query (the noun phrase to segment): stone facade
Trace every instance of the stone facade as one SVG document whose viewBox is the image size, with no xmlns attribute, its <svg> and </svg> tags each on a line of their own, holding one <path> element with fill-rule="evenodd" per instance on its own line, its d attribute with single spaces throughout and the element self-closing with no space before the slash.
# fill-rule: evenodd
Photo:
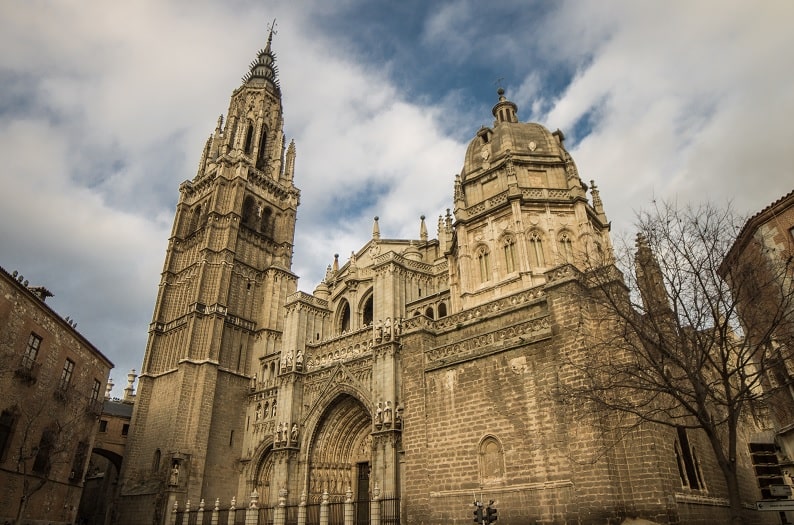
<svg viewBox="0 0 794 525">
<path fill-rule="evenodd" d="M 85 476 L 97 429 L 97 421 L 102 410 L 103 396 L 112 363 L 76 330 L 76 324 L 68 318 L 63 318 L 45 304 L 45 299 L 52 294 L 43 287 L 32 287 L 15 272 L 10 275 L 0 267 L 0 412 L 0 521 L 26 523 L 72 524 L 76 518 Z"/>
<path fill-rule="evenodd" d="M 497 500 L 501 523 L 609 523 L 636 514 L 664 523 L 724 523 L 727 508 L 722 478 L 702 436 L 691 432 L 688 450 L 697 451 L 699 483 L 686 486 L 678 466 L 675 430 L 641 427 L 616 447 L 607 445 L 603 418 L 584 407 L 562 405 L 555 395 L 560 384 L 580 380 L 565 360 L 587 361 L 588 346 L 580 328 L 585 266 L 612 264 L 610 228 L 597 187 L 583 182 L 559 132 L 518 120 L 517 108 L 500 89 L 492 127 L 479 129 L 469 145 L 460 175 L 453 180 L 452 209 L 438 219 L 438 237 L 430 239 L 423 216 L 415 239 L 382 238 L 377 216 L 369 240 L 345 261 L 336 256 L 312 295 L 298 291 L 290 267 L 298 191 L 293 184 L 296 146 L 283 144 L 281 98 L 269 41 L 232 97 L 227 119 L 221 118 L 203 153 L 196 178 L 183 183 L 142 371 L 122 477 L 120 523 L 164 523 L 169 509 L 206 502 L 246 501 L 255 492 L 259 505 L 331 502 L 368 501 L 373 493 L 400 499 L 402 523 L 470 523 L 473 500 Z M 759 496 L 749 476 L 747 498 Z"/>
</svg>

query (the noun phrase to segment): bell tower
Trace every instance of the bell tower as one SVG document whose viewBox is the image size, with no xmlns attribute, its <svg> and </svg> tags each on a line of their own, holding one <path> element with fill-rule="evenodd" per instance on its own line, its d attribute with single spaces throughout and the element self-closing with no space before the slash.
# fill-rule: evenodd
<svg viewBox="0 0 794 525">
<path fill-rule="evenodd" d="M 296 290 L 297 279 L 291 271 L 296 213 L 300 194 L 294 183 L 295 142 L 285 148 L 281 94 L 272 46 L 272 28 L 265 48 L 258 53 L 231 99 L 225 120 L 222 115 L 203 149 L 195 178 L 182 183 L 149 334 L 121 479 L 120 517 L 124 523 L 163 523 L 174 500 L 199 502 L 203 497 L 228 499 L 236 494 L 245 428 L 245 402 L 263 356 L 279 352 L 284 319 L 280 314 L 287 296 Z"/>
</svg>

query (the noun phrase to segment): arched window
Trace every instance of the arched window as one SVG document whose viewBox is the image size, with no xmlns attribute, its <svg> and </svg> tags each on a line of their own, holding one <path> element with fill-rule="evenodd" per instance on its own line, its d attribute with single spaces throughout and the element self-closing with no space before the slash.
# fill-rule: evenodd
<svg viewBox="0 0 794 525">
<path fill-rule="evenodd" d="M 371 293 L 365 300 L 363 305 L 362 314 L 362 326 L 366 326 L 370 325 L 373 321 L 373 297 L 374 297 Z"/>
<path fill-rule="evenodd" d="M 443 303 L 439 303 L 438 308 L 438 317 L 441 318 L 446 317 L 447 313 L 447 311 L 446 304 L 442 302 Z"/>
<path fill-rule="evenodd" d="M 195 232 L 199 227 L 202 214 L 202 205 L 197 205 L 193 210 L 191 216 L 190 222 L 189 233 Z"/>
<path fill-rule="evenodd" d="M 273 212 L 270 207 L 265 207 L 262 213 L 260 221 L 260 232 L 267 236 L 272 236 L 273 230 L 273 221 L 274 223 Z"/>
<path fill-rule="evenodd" d="M 432 307 L 427 307 L 427 308 L 425 311 L 425 316 L 431 319 L 434 319 L 434 313 Z"/>
<path fill-rule="evenodd" d="M 255 219 L 256 215 L 256 204 L 252 196 L 249 195 L 244 198 L 242 212 L 242 224 L 249 226 L 252 224 Z"/>
<path fill-rule="evenodd" d="M 560 254 L 564 262 L 573 262 L 573 246 L 571 238 L 568 232 L 564 232 L 560 234 L 558 242 L 559 244 Z"/>
<path fill-rule="evenodd" d="M 486 282 L 490 280 L 490 269 L 489 252 L 485 246 L 481 246 L 477 251 L 476 254 L 481 282 Z"/>
<path fill-rule="evenodd" d="M 542 239 L 539 233 L 535 231 L 530 233 L 528 241 L 529 247 L 530 264 L 536 268 L 541 267 L 545 267 L 545 259 L 543 249 Z"/>
<path fill-rule="evenodd" d="M 349 303 L 345 300 L 340 304 L 339 311 L 339 333 L 349 331 L 350 329 L 351 309 Z"/>
<path fill-rule="evenodd" d="M 152 466 L 152 471 L 154 472 L 158 472 L 160 468 L 161 456 L 161 452 L 159 448 L 155 450 Z"/>
<path fill-rule="evenodd" d="M 265 125 L 263 125 L 260 131 L 260 135 L 258 149 L 256 165 L 257 169 L 264 169 L 267 163 L 266 151 L 267 141 L 267 129 Z"/>
<path fill-rule="evenodd" d="M 515 251 L 514 240 L 512 236 L 507 236 L 503 238 L 502 245 L 504 254 L 505 262 L 505 269 L 508 274 L 513 273 L 516 269 Z"/>
<path fill-rule="evenodd" d="M 482 482 L 491 482 L 499 480 L 504 477 L 504 463 L 503 450 L 501 444 L 495 436 L 487 436 L 481 442 L 479 448 L 479 463 L 480 477 Z"/>
<path fill-rule="evenodd" d="M 246 133 L 245 141 L 244 146 L 244 152 L 250 155 L 252 151 L 253 147 L 253 137 L 254 129 L 253 124 L 249 124 Z"/>
</svg>

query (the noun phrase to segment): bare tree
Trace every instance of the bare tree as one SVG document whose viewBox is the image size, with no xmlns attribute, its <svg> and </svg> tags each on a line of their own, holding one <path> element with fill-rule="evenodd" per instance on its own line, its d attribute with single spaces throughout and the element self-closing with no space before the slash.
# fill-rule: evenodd
<svg viewBox="0 0 794 525">
<path fill-rule="evenodd" d="M 54 479 L 81 480 L 90 453 L 89 444 L 95 420 L 93 416 L 96 411 L 85 410 L 91 401 L 72 387 L 61 389 L 48 384 L 25 402 L 17 402 L 13 408 L 17 422 L 16 427 L 18 435 L 15 447 L 12 452 L 16 470 L 21 477 L 21 490 L 15 523 L 22 523 L 31 497 L 42 489 Z"/>
<path fill-rule="evenodd" d="M 743 222 L 730 207 L 722 209 L 708 205 L 680 208 L 670 203 L 661 203 L 638 215 L 636 247 L 624 241 L 616 250 L 616 263 L 623 276 L 611 264 L 590 263 L 588 301 L 582 301 L 582 339 L 591 347 L 586 362 L 569 362 L 582 379 L 562 391 L 568 399 L 587 402 L 617 416 L 612 420 L 628 426 L 652 423 L 676 428 L 703 430 L 725 479 L 732 521 L 742 523 L 742 501 L 737 469 L 738 431 L 742 422 L 778 388 L 789 387 L 779 382 L 771 384 L 766 380 L 780 361 L 791 358 L 794 293 L 791 278 L 791 257 L 780 257 L 781 264 L 769 264 L 763 256 L 726 259 Z"/>
</svg>

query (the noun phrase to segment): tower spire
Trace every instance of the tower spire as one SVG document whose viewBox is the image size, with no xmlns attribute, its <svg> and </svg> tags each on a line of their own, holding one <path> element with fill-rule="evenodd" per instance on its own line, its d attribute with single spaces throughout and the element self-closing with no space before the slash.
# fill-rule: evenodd
<svg viewBox="0 0 794 525">
<path fill-rule="evenodd" d="M 276 23 L 275 18 L 269 27 L 268 39 L 265 48 L 259 51 L 256 60 L 252 61 L 249 67 L 249 72 L 243 76 L 242 81 L 245 84 L 249 84 L 262 81 L 270 85 L 276 90 L 280 91 L 280 87 L 277 74 L 279 70 L 275 64 L 276 57 L 271 48 L 272 40 L 273 35 L 277 33 L 275 27 Z"/>
</svg>

